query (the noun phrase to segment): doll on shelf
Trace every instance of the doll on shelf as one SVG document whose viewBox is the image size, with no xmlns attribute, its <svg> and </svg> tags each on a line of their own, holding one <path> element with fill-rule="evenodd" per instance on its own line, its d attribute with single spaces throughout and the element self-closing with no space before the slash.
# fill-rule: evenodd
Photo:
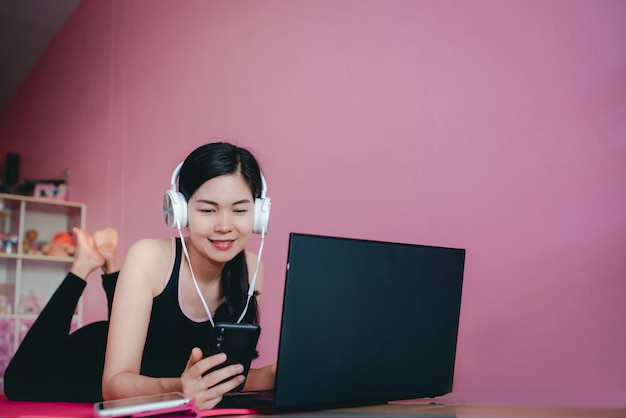
<svg viewBox="0 0 626 418">
<path fill-rule="evenodd" d="M 37 240 L 38 236 L 38 232 L 33 229 L 29 229 L 31 230 L 26 231 L 23 241 L 22 248 L 22 252 L 26 254 L 38 254 L 39 252 L 38 244 Z"/>
</svg>

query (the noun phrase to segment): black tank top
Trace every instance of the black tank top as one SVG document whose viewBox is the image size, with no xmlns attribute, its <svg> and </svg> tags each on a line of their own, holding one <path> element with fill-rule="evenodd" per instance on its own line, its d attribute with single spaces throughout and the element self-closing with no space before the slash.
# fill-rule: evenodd
<svg viewBox="0 0 626 418">
<path fill-rule="evenodd" d="M 182 245 L 180 239 L 176 237 L 175 244 L 175 260 L 171 275 L 162 293 L 154 298 L 152 309 L 141 366 L 141 374 L 153 377 L 180 377 L 185 367 L 193 347 L 200 347 L 206 355 L 212 330 L 211 321 L 196 322 L 188 318 L 182 311 L 179 305 L 178 291 L 179 287 L 179 275 L 182 256 Z M 225 318 L 222 304 L 218 309 L 214 318 L 214 322 L 235 322 L 237 318 Z"/>
</svg>

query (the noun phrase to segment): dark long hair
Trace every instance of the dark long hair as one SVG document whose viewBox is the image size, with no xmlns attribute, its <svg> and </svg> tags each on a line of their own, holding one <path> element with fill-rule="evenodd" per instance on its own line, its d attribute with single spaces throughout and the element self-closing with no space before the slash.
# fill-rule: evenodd
<svg viewBox="0 0 626 418">
<path fill-rule="evenodd" d="M 207 181 L 218 176 L 240 173 L 252 191 L 253 197 L 257 198 L 261 196 L 262 186 L 260 167 L 252 153 L 247 149 L 225 142 L 215 142 L 200 146 L 189 154 L 180 170 L 178 181 L 178 189 L 188 201 L 198 188 Z M 245 305 L 249 288 L 249 275 L 244 249 L 238 254 L 225 264 L 221 276 L 221 281 L 224 303 L 220 309 L 226 309 L 226 314 L 229 319 L 238 319 Z M 247 312 L 242 322 L 255 324 L 259 322 L 257 301 L 255 297 L 252 297 Z"/>
</svg>

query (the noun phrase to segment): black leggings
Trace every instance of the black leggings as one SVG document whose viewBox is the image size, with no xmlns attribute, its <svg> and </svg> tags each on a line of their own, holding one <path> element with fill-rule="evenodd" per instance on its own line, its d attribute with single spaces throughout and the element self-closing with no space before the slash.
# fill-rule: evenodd
<svg viewBox="0 0 626 418">
<path fill-rule="evenodd" d="M 70 325 L 79 299 L 86 285 L 85 281 L 69 272 L 64 280 L 52 296 L 28 332 L 5 371 L 4 378 L 4 389 L 6 397 L 12 400 L 86 402 L 96 402 L 102 400 L 102 377 L 108 328 L 108 320 L 90 323 L 70 334 Z M 118 273 L 102 276 L 107 301 L 109 318 Z"/>
</svg>

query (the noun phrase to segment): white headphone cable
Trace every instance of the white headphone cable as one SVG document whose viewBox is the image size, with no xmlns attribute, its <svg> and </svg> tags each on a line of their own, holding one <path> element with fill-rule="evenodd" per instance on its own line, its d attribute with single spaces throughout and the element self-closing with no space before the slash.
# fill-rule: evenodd
<svg viewBox="0 0 626 418">
<path fill-rule="evenodd" d="M 212 326 L 215 327 L 215 325 L 209 308 L 203 296 L 196 279 L 193 270 L 189 256 L 186 246 L 184 237 L 181 230 L 180 226 L 177 227 L 182 243 L 183 250 L 186 258 L 188 262 L 191 274 L 195 287 L 204 307 Z"/>
<path fill-rule="evenodd" d="M 254 293 L 257 275 L 258 274 L 264 243 L 265 232 L 264 228 L 261 232 L 261 240 L 256 267 L 253 277 L 248 289 L 246 304 L 241 315 L 237 321 L 238 325 L 242 320 L 247 312 L 250 300 Z M 192 278 L 196 289 L 199 296 L 210 321 L 213 327 L 215 326 L 210 310 L 196 280 L 189 256 L 188 251 L 186 247 L 185 240 L 180 227 L 177 227 L 181 239 L 183 251 L 188 262 Z"/>
<path fill-rule="evenodd" d="M 249 304 L 251 298 L 254 293 L 257 276 L 259 269 L 262 254 L 263 250 L 265 233 L 264 227 L 261 231 L 261 241 L 259 249 L 259 255 L 258 253 L 256 268 L 251 283 L 249 284 L 249 288 L 247 296 L 246 304 L 243 311 L 238 320 L 237 323 L 241 322 L 247 312 Z"/>
</svg>

